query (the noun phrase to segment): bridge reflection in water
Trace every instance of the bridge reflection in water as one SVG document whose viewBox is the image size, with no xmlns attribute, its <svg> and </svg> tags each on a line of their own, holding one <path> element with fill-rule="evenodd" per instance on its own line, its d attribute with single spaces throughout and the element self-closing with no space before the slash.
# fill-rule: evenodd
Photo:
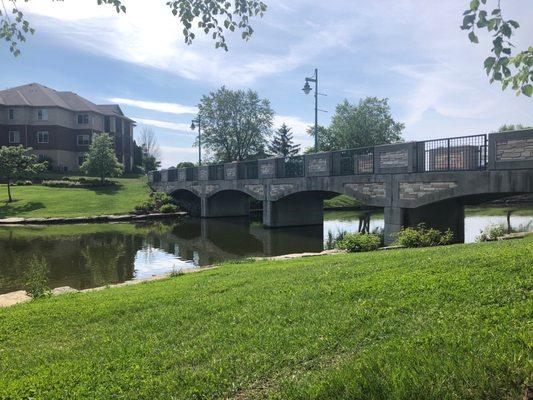
<svg viewBox="0 0 533 400">
<path fill-rule="evenodd" d="M 320 252 L 323 248 L 323 226 L 311 226 L 303 228 L 285 228 L 273 231 L 263 229 L 261 225 L 245 217 L 227 219 L 206 219 L 186 218 L 174 221 L 141 223 L 97 224 L 30 227 L 0 227 L 0 294 L 24 289 L 25 273 L 28 267 L 28 259 L 35 256 L 46 261 L 50 270 L 51 287 L 69 286 L 80 289 L 102 286 L 134 279 L 140 279 L 169 272 L 174 269 L 201 267 L 222 261 L 257 256 L 273 256 L 301 252 Z"/>
</svg>

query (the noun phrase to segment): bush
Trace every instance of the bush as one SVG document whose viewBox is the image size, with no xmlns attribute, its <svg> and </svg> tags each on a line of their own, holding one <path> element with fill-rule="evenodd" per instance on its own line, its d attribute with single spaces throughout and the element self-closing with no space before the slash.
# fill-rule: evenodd
<svg viewBox="0 0 533 400">
<path fill-rule="evenodd" d="M 377 250 L 381 244 L 381 239 L 378 235 L 374 234 L 354 233 L 344 233 L 343 237 L 337 241 L 336 246 L 339 249 L 346 250 L 350 252 L 361 252 Z"/>
<path fill-rule="evenodd" d="M 172 204 L 174 204 L 174 201 L 172 197 L 167 194 L 163 192 L 153 192 L 150 194 L 150 198 L 153 204 L 153 209 L 156 210 L 160 210 L 163 205 Z"/>
<path fill-rule="evenodd" d="M 427 247 L 451 244 L 453 237 L 453 233 L 449 229 L 444 232 L 431 228 L 427 228 L 424 224 L 420 224 L 415 228 L 410 227 L 401 229 L 397 236 L 396 243 L 406 247 Z"/>
<path fill-rule="evenodd" d="M 178 211 L 178 207 L 174 204 L 165 204 L 160 207 L 159 212 L 164 213 L 174 213 Z"/>
<path fill-rule="evenodd" d="M 134 211 L 137 214 L 149 214 L 153 209 L 153 204 L 150 200 L 146 200 L 135 206 Z"/>
<path fill-rule="evenodd" d="M 30 180 L 26 180 L 22 181 L 16 181 L 15 184 L 17 186 L 28 186 L 33 185 L 33 182 Z"/>
<path fill-rule="evenodd" d="M 51 295 L 51 291 L 49 287 L 48 270 L 48 265 L 44 259 L 40 259 L 34 256 L 30 259 L 29 268 L 25 275 L 26 280 L 25 285 L 27 294 L 34 299 L 47 297 Z"/>
<path fill-rule="evenodd" d="M 43 186 L 61 188 L 87 188 L 108 187 L 117 185 L 117 182 L 107 180 L 103 182 L 97 179 L 88 179 L 84 178 L 72 179 L 68 178 L 68 179 L 63 178 L 60 180 L 44 180 L 42 183 Z"/>
<path fill-rule="evenodd" d="M 496 240 L 500 237 L 504 236 L 507 232 L 507 230 L 504 225 L 492 225 L 494 226 L 490 226 L 484 230 L 480 231 L 480 235 L 476 237 L 476 241 L 481 242 L 492 241 Z"/>
</svg>

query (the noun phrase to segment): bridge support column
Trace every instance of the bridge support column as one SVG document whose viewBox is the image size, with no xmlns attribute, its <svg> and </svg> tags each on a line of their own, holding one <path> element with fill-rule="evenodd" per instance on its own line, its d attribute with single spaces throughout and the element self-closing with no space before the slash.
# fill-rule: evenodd
<svg viewBox="0 0 533 400">
<path fill-rule="evenodd" d="M 277 201 L 263 201 L 263 225 L 270 228 L 296 226 L 317 225 L 323 223 L 323 201 L 321 197 L 317 196 L 311 196 L 307 193 L 295 194 Z"/>
<path fill-rule="evenodd" d="M 226 217 L 249 216 L 250 212 L 250 201 L 248 195 L 234 191 L 230 191 L 226 192 L 222 192 L 208 198 L 204 197 L 201 198 L 201 218 Z"/>
<path fill-rule="evenodd" d="M 386 207 L 384 218 L 385 226 L 384 233 L 386 246 L 392 244 L 396 239 L 396 235 L 402 227 L 415 227 L 422 222 L 428 227 L 437 229 L 441 231 L 451 230 L 453 234 L 453 243 L 464 243 L 464 205 L 456 200 L 450 200 L 410 209 L 395 207 Z"/>
</svg>

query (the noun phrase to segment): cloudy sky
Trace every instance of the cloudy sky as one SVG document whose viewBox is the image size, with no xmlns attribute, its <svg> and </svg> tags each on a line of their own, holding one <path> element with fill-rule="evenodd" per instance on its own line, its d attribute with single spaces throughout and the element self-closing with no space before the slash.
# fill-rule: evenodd
<svg viewBox="0 0 533 400">
<path fill-rule="evenodd" d="M 238 34 L 228 36 L 230 51 L 216 50 L 208 38 L 202 37 L 190 46 L 184 44 L 179 23 L 166 6 L 166 0 L 125 0 L 127 14 L 117 15 L 110 6 L 96 6 L 96 0 L 65 0 L 59 3 L 48 0 L 34 0 L 22 5 L 37 32 L 22 49 L 22 55 L 14 59 L 3 44 L 1 50 L 0 76 L 2 89 L 35 81 L 59 90 L 71 90 L 97 103 L 117 102 L 127 114 L 138 122 L 137 131 L 143 126 L 151 126 L 156 132 L 162 149 L 164 166 L 196 159 L 197 149 L 192 147 L 194 136 L 189 127 L 201 96 L 224 85 L 231 88 L 252 88 L 269 100 L 277 114 L 276 124 L 286 123 L 293 128 L 296 140 L 306 146 L 312 144 L 304 129 L 313 122 L 313 98 L 302 93 L 304 77 L 312 74 L 315 67 L 319 68 L 322 97 L 320 107 L 330 112 L 319 115 L 321 124 L 328 124 L 336 105 L 345 98 L 354 103 L 364 96 L 389 97 L 394 118 L 405 123 L 405 140 L 414 140 L 492 132 L 504 123 L 533 124 L 533 100 L 489 84 L 481 66 L 491 47 L 488 35 L 480 35 L 480 45 L 471 45 L 464 32 L 459 29 L 468 0 L 289 0 L 263 0 L 270 6 L 264 17 L 253 21 L 255 32 L 250 42 L 243 42 Z M 513 40 L 519 46 L 531 45 L 533 35 L 533 6 L 530 0 L 508 0 L 503 4 L 505 16 L 523 23 Z"/>
</svg>

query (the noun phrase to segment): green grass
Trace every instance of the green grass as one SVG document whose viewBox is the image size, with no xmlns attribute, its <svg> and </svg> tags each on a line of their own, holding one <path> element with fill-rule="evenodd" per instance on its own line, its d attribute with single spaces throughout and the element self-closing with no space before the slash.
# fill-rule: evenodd
<svg viewBox="0 0 533 400">
<path fill-rule="evenodd" d="M 350 207 L 358 207 L 362 205 L 362 203 L 355 199 L 349 196 L 345 195 L 340 195 L 331 199 L 325 200 L 324 201 L 324 208 L 329 208 Z"/>
<path fill-rule="evenodd" d="M 532 384 L 533 308 L 533 236 L 522 240 L 480 244 L 304 258 L 287 261 L 265 261 L 225 264 L 220 268 L 161 281 L 95 292 L 65 295 L 0 310 L 0 398 L 85 399 L 208 399 L 212 398 L 337 399 L 519 399 L 526 383 Z"/>
<path fill-rule="evenodd" d="M 79 188 L 53 188 L 40 185 L 24 186 L 12 186 L 12 194 L 15 201 L 7 204 L 7 192 L 6 185 L 0 185 L 0 218 L 15 217 L 72 217 L 119 214 L 131 212 L 134 206 L 146 198 L 149 192 L 145 178 L 130 178 L 114 179 L 119 182 L 119 187 L 110 187 L 89 189 Z"/>
<path fill-rule="evenodd" d="M 533 215 L 533 205 L 529 204 L 517 204 L 519 205 L 502 206 L 498 207 L 490 206 L 466 207 L 465 210 L 466 215 L 477 216 L 503 216 L 507 215 L 507 210 L 512 210 L 512 216 L 529 216 Z"/>
</svg>

